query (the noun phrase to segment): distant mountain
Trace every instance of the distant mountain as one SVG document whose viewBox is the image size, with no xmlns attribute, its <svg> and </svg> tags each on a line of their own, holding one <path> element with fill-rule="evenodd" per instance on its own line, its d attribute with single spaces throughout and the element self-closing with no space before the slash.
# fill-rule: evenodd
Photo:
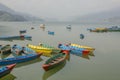
<svg viewBox="0 0 120 80">
<path fill-rule="evenodd" d="M 2 11 L 0 11 L 0 21 L 26 21 L 28 20 L 23 17 L 24 16 L 12 14 L 8 12 Z"/>
<path fill-rule="evenodd" d="M 112 9 L 108 11 L 105 11 L 97 13 L 90 14 L 85 16 L 80 16 L 82 17 L 78 16 L 73 20 L 80 22 L 107 22 L 120 23 L 120 9 L 119 11 L 120 8 L 114 8 L 116 9 Z"/>
<path fill-rule="evenodd" d="M 45 21 L 43 19 L 36 17 L 26 14 L 17 12 L 4 5 L 0 3 L 0 21 Z"/>
<path fill-rule="evenodd" d="M 5 11 L 10 13 L 14 13 L 15 11 L 2 4 L 0 2 L 0 11 Z"/>
</svg>

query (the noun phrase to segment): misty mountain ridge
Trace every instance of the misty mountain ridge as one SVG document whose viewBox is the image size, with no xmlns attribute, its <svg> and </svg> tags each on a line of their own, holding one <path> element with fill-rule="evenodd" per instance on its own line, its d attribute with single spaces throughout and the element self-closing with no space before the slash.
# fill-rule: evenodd
<svg viewBox="0 0 120 80">
<path fill-rule="evenodd" d="M 4 12 L 14 13 L 14 10 L 11 9 L 4 5 L 0 3 L 0 11 L 6 11 Z"/>
<path fill-rule="evenodd" d="M 97 13 L 94 13 L 87 15 L 79 17 L 81 16 L 78 16 L 73 19 L 78 22 L 110 22 L 119 23 L 120 21 L 120 9 L 119 11 L 120 6 L 119 8 L 115 8 L 110 10 Z"/>
<path fill-rule="evenodd" d="M 0 3 L 0 21 L 44 21 L 44 20 L 37 17 L 36 17 L 26 14 L 18 12 L 15 11 L 4 5 Z"/>
</svg>

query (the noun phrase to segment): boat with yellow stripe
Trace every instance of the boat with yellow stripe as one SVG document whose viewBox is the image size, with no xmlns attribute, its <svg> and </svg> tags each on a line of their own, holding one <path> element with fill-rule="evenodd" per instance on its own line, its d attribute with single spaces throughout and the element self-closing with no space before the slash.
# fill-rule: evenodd
<svg viewBox="0 0 120 80">
<path fill-rule="evenodd" d="M 49 48 L 44 47 L 37 45 L 27 44 L 27 48 L 28 47 L 32 49 L 37 53 L 42 53 L 40 52 L 44 53 L 41 55 L 46 56 L 50 57 L 52 53 L 52 50 Z"/>
<path fill-rule="evenodd" d="M 93 51 L 95 50 L 95 48 L 88 46 L 81 45 L 72 43 L 71 42 L 70 46 L 74 46 L 80 48 L 84 48 L 88 50 Z"/>
<path fill-rule="evenodd" d="M 47 44 L 41 43 L 39 43 L 39 46 L 51 49 L 53 53 L 56 53 L 61 52 L 61 49 L 57 48 Z"/>
</svg>

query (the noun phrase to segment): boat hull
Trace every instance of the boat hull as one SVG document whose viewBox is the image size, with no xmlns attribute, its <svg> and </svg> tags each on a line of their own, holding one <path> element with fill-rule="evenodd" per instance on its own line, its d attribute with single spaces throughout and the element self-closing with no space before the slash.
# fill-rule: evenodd
<svg viewBox="0 0 120 80">
<path fill-rule="evenodd" d="M 38 58 L 42 55 L 42 53 L 40 54 L 30 54 L 23 56 L 19 56 L 11 58 L 5 58 L 1 60 L 0 61 L 0 66 L 5 65 L 13 64 L 16 63 L 20 63 L 25 62 Z"/>
<path fill-rule="evenodd" d="M 5 66 L 0 69 L 1 70 L 0 73 L 0 78 L 10 73 L 12 70 L 16 65 L 17 64 L 10 64 L 12 65 Z"/>
<path fill-rule="evenodd" d="M 27 47 L 32 49 L 33 50 L 37 53 L 40 54 L 38 53 L 42 53 L 43 56 L 49 56 L 47 57 L 51 56 L 52 50 L 48 48 L 42 47 L 38 45 L 39 46 L 28 44 L 27 43 Z"/>
<path fill-rule="evenodd" d="M 47 71 L 54 68 L 59 65 L 63 63 L 64 61 L 65 63 L 65 59 L 62 59 L 61 61 L 55 64 L 47 65 L 43 64 L 45 65 L 42 66 L 45 71 Z"/>
<path fill-rule="evenodd" d="M 54 68 L 59 65 L 63 63 L 65 61 L 66 61 L 68 54 L 69 56 L 69 51 L 64 51 L 62 52 L 57 54 L 48 59 L 45 63 L 45 64 L 42 65 L 43 69 L 46 71 L 47 71 Z"/>
<path fill-rule="evenodd" d="M 89 50 L 82 48 L 78 48 L 73 46 L 61 44 L 59 44 L 58 47 L 63 50 L 70 50 L 70 53 L 72 54 L 81 55 L 79 56 L 86 55 L 87 55 L 91 52 Z"/>
</svg>

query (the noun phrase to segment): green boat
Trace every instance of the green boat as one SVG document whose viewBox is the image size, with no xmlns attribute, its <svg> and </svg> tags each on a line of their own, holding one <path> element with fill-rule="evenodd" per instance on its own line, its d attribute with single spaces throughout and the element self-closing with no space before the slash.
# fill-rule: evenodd
<svg viewBox="0 0 120 80">
<path fill-rule="evenodd" d="M 54 68 L 59 65 L 60 65 L 65 61 L 66 61 L 68 54 L 69 56 L 69 51 L 68 50 L 64 50 L 64 51 L 57 54 L 48 59 L 42 66 L 42 68 L 46 71 L 47 71 Z"/>
</svg>

